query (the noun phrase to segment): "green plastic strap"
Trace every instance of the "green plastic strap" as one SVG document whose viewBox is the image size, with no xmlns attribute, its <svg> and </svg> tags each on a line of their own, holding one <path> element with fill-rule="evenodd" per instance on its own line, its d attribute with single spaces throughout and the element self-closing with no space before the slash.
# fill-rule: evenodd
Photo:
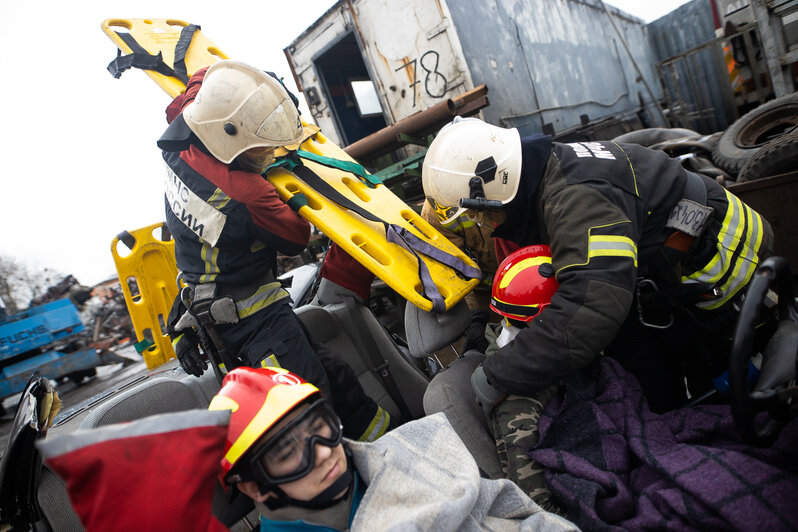
<svg viewBox="0 0 798 532">
<path fill-rule="evenodd" d="M 145 339 L 142 340 L 134 344 L 134 347 L 136 351 L 140 354 L 144 351 L 150 347 L 154 345 L 154 342 L 145 338 Z"/>
<path fill-rule="evenodd" d="M 302 165 L 301 161 L 298 160 L 298 158 L 291 157 L 291 154 L 276 160 L 265 169 L 261 175 L 266 178 L 269 171 L 274 168 L 282 167 L 290 171 L 291 171 L 298 166 Z"/>
<path fill-rule="evenodd" d="M 349 172 L 361 179 L 370 189 L 383 182 L 378 177 L 370 174 L 360 164 L 350 161 L 345 161 L 319 155 L 302 150 L 297 150 L 297 154 L 301 157 L 329 167 L 336 168 Z"/>
<path fill-rule="evenodd" d="M 286 203 L 294 212 L 299 212 L 299 209 L 304 206 L 308 206 L 308 202 L 305 194 L 301 192 L 293 195 Z"/>
</svg>

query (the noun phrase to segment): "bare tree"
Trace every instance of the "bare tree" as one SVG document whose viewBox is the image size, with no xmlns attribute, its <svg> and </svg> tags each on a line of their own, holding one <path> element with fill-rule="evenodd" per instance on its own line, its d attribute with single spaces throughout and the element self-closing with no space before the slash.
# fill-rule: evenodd
<svg viewBox="0 0 798 532">
<path fill-rule="evenodd" d="M 48 286 L 60 279 L 63 275 L 56 271 L 48 268 L 40 269 L 29 266 L 12 257 L 0 255 L 0 297 L 5 305 L 7 314 L 13 314 L 27 308 L 31 299 L 47 290 Z"/>
</svg>

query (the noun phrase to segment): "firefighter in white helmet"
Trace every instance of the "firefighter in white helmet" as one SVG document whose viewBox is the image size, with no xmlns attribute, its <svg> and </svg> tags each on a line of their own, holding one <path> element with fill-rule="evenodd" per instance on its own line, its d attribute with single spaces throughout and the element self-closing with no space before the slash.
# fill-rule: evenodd
<svg viewBox="0 0 798 532">
<path fill-rule="evenodd" d="M 166 109 L 170 125 L 158 142 L 168 168 L 165 199 L 166 223 L 174 239 L 177 265 L 187 286 L 176 299 L 167 323 L 180 364 L 188 372 L 199 377 L 208 367 L 197 346 L 201 341 L 218 377 L 239 365 L 254 367 L 267 366 L 287 368 L 324 390 L 353 438 L 373 440 L 397 423 L 364 392 L 351 368 L 337 355 L 314 342 L 292 309 L 289 294 L 276 278 L 277 254 L 297 255 L 309 244 L 310 224 L 296 213 L 307 202 L 303 194 L 296 194 L 285 204 L 262 174 L 273 160 L 276 147 L 296 148 L 303 139 L 304 129 L 292 96 L 274 76 L 238 61 L 224 60 L 194 74 L 183 93 Z"/>
<path fill-rule="evenodd" d="M 428 149 L 423 165 L 422 177 L 425 193 L 443 223 L 467 211 L 483 213 L 496 226 L 493 235 L 496 241 L 517 246 L 544 244 L 551 246 L 553 267 L 560 286 L 545 314 L 485 361 L 475 376 L 475 390 L 487 412 L 503 394 L 532 395 L 593 360 L 600 353 L 615 357 L 638 378 L 654 411 L 665 411 L 686 402 L 685 377 L 690 381 L 689 393 L 696 396 L 711 387 L 711 378 L 721 374 L 727 363 L 728 341 L 736 313 L 734 307 L 751 278 L 758 263 L 772 252 L 773 236 L 769 223 L 712 179 L 688 171 L 663 152 L 609 141 L 558 143 L 541 134 L 522 139 L 517 130 L 496 127 L 474 118 L 460 119 L 444 127 Z"/>
</svg>

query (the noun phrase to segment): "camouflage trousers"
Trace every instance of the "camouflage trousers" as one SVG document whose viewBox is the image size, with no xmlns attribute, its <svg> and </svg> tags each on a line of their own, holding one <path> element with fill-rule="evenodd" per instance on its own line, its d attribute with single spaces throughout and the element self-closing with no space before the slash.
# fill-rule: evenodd
<svg viewBox="0 0 798 532">
<path fill-rule="evenodd" d="M 494 407 L 492 419 L 492 426 L 500 462 L 506 477 L 515 483 L 539 505 L 545 510 L 562 515 L 566 514 L 553 499 L 544 479 L 544 468 L 530 459 L 527 452 L 539 442 L 538 420 L 548 401 L 559 392 L 559 386 L 553 386 L 543 390 L 532 397 L 509 395 Z"/>
</svg>

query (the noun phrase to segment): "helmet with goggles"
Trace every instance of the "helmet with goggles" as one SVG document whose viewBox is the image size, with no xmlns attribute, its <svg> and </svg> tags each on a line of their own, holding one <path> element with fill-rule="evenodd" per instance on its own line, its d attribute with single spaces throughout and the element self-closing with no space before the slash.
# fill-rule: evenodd
<svg viewBox="0 0 798 532">
<path fill-rule="evenodd" d="M 500 265 L 494 277 L 490 308 L 507 319 L 519 322 L 529 322 L 549 305 L 554 294 L 559 287 L 552 264 L 551 252 L 549 246 L 535 245 L 522 248 L 508 255 Z"/>
<path fill-rule="evenodd" d="M 228 432 L 228 439 L 222 462 L 221 480 L 225 485 L 254 480 L 263 493 L 280 484 L 297 480 L 307 475 L 315 466 L 315 444 L 334 447 L 342 441 L 342 429 L 339 419 L 316 387 L 281 368 L 253 368 L 241 367 L 233 370 L 225 378 L 221 389 L 209 406 L 210 410 L 232 410 Z"/>
<path fill-rule="evenodd" d="M 260 70 L 238 61 L 224 60 L 213 64 L 208 70 L 196 97 L 183 111 L 183 118 L 190 129 L 202 142 L 215 158 L 224 163 L 230 163 L 240 154 L 254 148 L 271 148 L 297 144 L 302 138 L 303 128 L 298 111 L 286 90 L 278 80 Z"/>
<path fill-rule="evenodd" d="M 520 134 L 517 129 L 505 129 L 488 124 L 476 118 L 457 118 L 453 122 L 442 128 L 430 146 L 425 156 L 422 168 L 422 185 L 428 201 L 442 223 L 446 224 L 469 209 L 497 209 L 515 199 L 520 183 L 522 158 Z"/>
</svg>

